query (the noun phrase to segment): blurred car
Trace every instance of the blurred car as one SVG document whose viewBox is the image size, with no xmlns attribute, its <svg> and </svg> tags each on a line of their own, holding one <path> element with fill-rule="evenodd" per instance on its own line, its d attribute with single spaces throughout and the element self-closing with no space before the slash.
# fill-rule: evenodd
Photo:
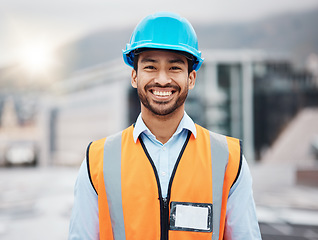
<svg viewBox="0 0 318 240">
<path fill-rule="evenodd" d="M 36 147 L 34 142 L 29 142 L 25 141 L 23 142 L 14 142 L 10 143 L 5 152 L 5 164 L 6 166 L 19 165 L 36 165 Z"/>
</svg>

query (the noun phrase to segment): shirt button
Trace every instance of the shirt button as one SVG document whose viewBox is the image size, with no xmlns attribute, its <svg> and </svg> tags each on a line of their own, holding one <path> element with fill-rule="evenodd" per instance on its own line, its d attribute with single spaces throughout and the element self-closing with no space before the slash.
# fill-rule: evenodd
<svg viewBox="0 0 318 240">
<path fill-rule="evenodd" d="M 163 147 L 162 150 L 165 151 L 166 149 L 166 147 Z"/>
<path fill-rule="evenodd" d="M 161 174 L 162 176 L 166 176 L 166 172 L 162 172 Z"/>
</svg>

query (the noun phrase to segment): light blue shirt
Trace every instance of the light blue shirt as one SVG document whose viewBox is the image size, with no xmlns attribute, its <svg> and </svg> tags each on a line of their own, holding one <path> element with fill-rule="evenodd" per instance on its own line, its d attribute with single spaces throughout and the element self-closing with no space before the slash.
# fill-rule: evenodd
<svg viewBox="0 0 318 240">
<path fill-rule="evenodd" d="M 134 140 L 136 143 L 139 136 L 140 136 L 145 145 L 150 156 L 154 163 L 157 170 L 161 187 L 162 195 L 164 197 L 166 197 L 170 178 L 176 162 L 180 152 L 187 138 L 188 132 L 189 130 L 196 138 L 196 128 L 194 123 L 190 117 L 185 113 L 176 131 L 168 141 L 164 144 L 157 140 L 155 136 L 148 129 L 142 119 L 141 113 L 137 119 L 133 133 Z"/>
<path fill-rule="evenodd" d="M 224 239 L 239 240 L 256 240 L 261 239 L 255 208 L 252 189 L 252 178 L 246 161 L 243 155 L 241 171 L 237 180 L 230 190 L 227 205 L 226 219 L 224 235 Z M 159 177 L 162 193 L 164 197 L 166 196 L 171 173 L 172 173 L 175 163 L 184 144 L 189 130 L 196 138 L 196 128 L 191 118 L 185 113 L 176 131 L 170 139 L 164 144 L 160 143 L 145 125 L 140 114 L 136 122 L 133 134 L 135 143 L 140 135 L 146 147 L 148 152 L 156 167 Z M 86 158 L 82 163 L 75 186 L 75 198 L 71 218 L 69 232 L 69 240 L 85 239 L 86 240 L 90 239 L 95 240 L 99 239 L 98 197 L 90 182 L 87 169 Z"/>
</svg>

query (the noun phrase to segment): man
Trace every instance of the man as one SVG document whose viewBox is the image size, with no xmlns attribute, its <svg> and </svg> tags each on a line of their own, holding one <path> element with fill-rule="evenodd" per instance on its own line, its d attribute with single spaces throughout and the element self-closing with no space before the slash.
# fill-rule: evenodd
<svg viewBox="0 0 318 240">
<path fill-rule="evenodd" d="M 145 18 L 136 27 L 123 53 L 124 61 L 132 67 L 131 82 L 132 86 L 137 89 L 141 104 L 141 113 L 134 125 L 115 135 L 91 143 L 87 151 L 87 156 L 81 167 L 75 188 L 75 201 L 71 219 L 69 239 L 110 239 L 119 240 L 190 239 L 196 240 L 211 239 L 232 239 L 236 240 L 261 239 L 252 194 L 252 181 L 246 161 L 242 154 L 239 140 L 213 133 L 195 124 L 184 110 L 185 101 L 189 90 L 195 86 L 196 72 L 203 62 L 194 30 L 187 20 L 173 13 L 156 13 Z"/>
</svg>

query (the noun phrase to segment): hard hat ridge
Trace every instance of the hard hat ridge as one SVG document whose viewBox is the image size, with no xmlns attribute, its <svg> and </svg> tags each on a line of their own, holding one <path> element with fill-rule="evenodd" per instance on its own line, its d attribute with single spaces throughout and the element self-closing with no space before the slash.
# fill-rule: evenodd
<svg viewBox="0 0 318 240">
<path fill-rule="evenodd" d="M 193 56 L 194 60 L 193 70 L 198 70 L 203 62 L 203 58 L 201 58 L 201 53 L 198 49 L 198 43 L 196 34 L 190 23 L 185 19 L 176 14 L 168 12 L 159 12 L 145 17 L 136 27 L 130 38 L 130 42 L 126 45 L 126 49 L 123 52 L 123 56 L 125 63 L 132 67 L 133 67 L 133 60 L 135 55 L 135 51 L 139 51 L 144 48 L 151 49 L 173 50 L 187 53 Z"/>
</svg>

